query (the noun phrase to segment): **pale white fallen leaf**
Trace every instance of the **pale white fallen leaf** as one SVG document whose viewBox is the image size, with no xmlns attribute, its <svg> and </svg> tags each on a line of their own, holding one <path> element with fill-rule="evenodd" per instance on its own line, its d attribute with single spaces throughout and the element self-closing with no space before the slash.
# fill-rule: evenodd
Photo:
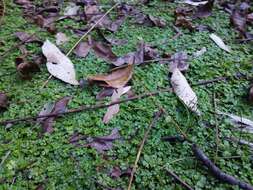
<svg viewBox="0 0 253 190">
<path fill-rule="evenodd" d="M 202 47 L 200 50 L 197 51 L 192 55 L 196 58 L 201 56 L 207 51 L 206 47 Z"/>
<path fill-rule="evenodd" d="M 230 114 L 222 112 L 218 112 L 218 114 L 225 115 L 229 117 L 231 122 L 237 127 L 238 127 L 238 129 L 243 131 L 246 132 L 253 133 L 253 121 L 246 118 L 242 117 L 232 114 Z"/>
<path fill-rule="evenodd" d="M 55 45 L 48 40 L 46 40 L 43 45 L 42 47 L 42 51 L 44 55 L 47 59 L 47 63 L 46 65 L 48 70 L 50 74 L 59 79 L 67 83 L 74 85 L 78 85 L 80 83 L 76 80 L 76 76 L 74 67 L 72 63 L 69 58 L 62 53 Z"/>
<path fill-rule="evenodd" d="M 66 8 L 64 12 L 64 16 L 72 16 L 77 15 L 78 11 L 80 8 L 80 6 L 78 6 L 74 3 L 70 2 L 68 6 Z"/>
<path fill-rule="evenodd" d="M 179 69 L 176 68 L 173 72 L 171 79 L 171 84 L 175 93 L 183 102 L 189 109 L 198 114 L 200 114 L 200 113 L 197 107 L 197 97 L 193 90 L 191 88 L 183 74 L 181 73 Z"/>
<path fill-rule="evenodd" d="M 182 3 L 184 3 L 194 6 L 204 5 L 209 2 L 207 1 L 203 1 L 195 2 L 191 0 L 186 0 Z"/>
<path fill-rule="evenodd" d="M 222 49 L 230 53 L 231 51 L 230 47 L 227 46 L 220 37 L 215 34 L 210 34 L 210 38 Z"/>
<path fill-rule="evenodd" d="M 107 124 L 113 117 L 115 115 L 119 112 L 119 104 L 114 104 L 116 105 L 113 105 L 109 107 L 108 108 L 106 114 L 104 115 L 103 122 Z M 121 87 L 117 89 L 115 89 L 113 93 L 111 98 L 111 102 L 114 102 L 119 100 L 120 96 L 121 96 L 126 93 L 131 89 L 131 86 L 127 86 L 125 87 Z"/>
<path fill-rule="evenodd" d="M 56 44 L 59 45 L 66 43 L 68 40 L 68 38 L 64 33 L 60 32 L 56 34 Z"/>
</svg>

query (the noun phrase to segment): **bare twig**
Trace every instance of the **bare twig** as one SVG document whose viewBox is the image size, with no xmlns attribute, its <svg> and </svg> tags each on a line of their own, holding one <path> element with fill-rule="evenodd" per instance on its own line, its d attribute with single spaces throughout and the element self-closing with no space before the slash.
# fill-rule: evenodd
<svg viewBox="0 0 253 190">
<path fill-rule="evenodd" d="M 245 182 L 243 182 L 236 178 L 230 175 L 225 173 L 212 162 L 204 153 L 196 144 L 193 144 L 192 146 L 192 150 L 195 156 L 198 160 L 202 162 L 202 164 L 208 168 L 208 169 L 213 175 L 215 177 L 219 180 L 223 182 L 225 182 L 232 185 L 236 185 L 245 190 L 253 190 L 253 186 Z"/>
<path fill-rule="evenodd" d="M 4 121 L 0 121 L 0 125 L 12 124 L 20 122 L 29 121 L 34 120 L 40 118 L 53 117 L 65 114 L 76 113 L 84 111 L 88 111 L 98 109 L 106 108 L 116 104 L 120 104 L 132 101 L 143 99 L 149 97 L 156 96 L 162 93 L 169 92 L 173 92 L 172 88 L 167 87 L 169 88 L 160 89 L 156 91 L 144 93 L 145 94 L 135 96 L 125 99 L 117 101 L 107 104 L 86 105 L 83 105 L 78 108 L 74 109 L 71 109 L 65 112 L 58 114 L 49 114 L 37 116 L 21 117 L 23 118 L 8 119 Z M 232 77 L 219 77 L 219 78 L 203 81 L 201 81 L 192 85 L 193 86 L 200 86 L 210 84 L 217 82 L 229 80 L 234 78 Z M 247 77 L 243 75 L 238 79 L 242 78 L 246 78 Z"/>
<path fill-rule="evenodd" d="M 189 190 L 193 190 L 193 188 L 191 187 L 178 176 L 173 172 L 167 169 L 165 169 L 169 175 L 170 175 L 179 183 L 186 189 Z"/>
<path fill-rule="evenodd" d="M 154 114 L 154 117 L 152 121 L 144 135 L 143 139 L 140 145 L 136 158 L 133 168 L 131 172 L 131 176 L 129 181 L 128 190 L 131 190 L 132 182 L 133 182 L 133 178 L 137 168 L 139 159 L 145 143 L 147 139 L 148 135 L 153 127 L 154 127 L 156 123 L 159 118 L 163 113 L 163 110 L 160 110 Z"/>
<path fill-rule="evenodd" d="M 87 37 L 88 34 L 103 20 L 115 7 L 119 5 L 119 3 L 117 3 L 109 9 L 96 23 L 89 28 L 89 30 L 87 30 L 87 32 L 83 34 L 80 38 L 72 47 L 67 53 L 66 56 L 69 56 L 79 43 L 86 37 Z M 50 75 L 46 82 L 43 83 L 42 88 L 44 88 L 52 77 L 52 75 Z"/>
<path fill-rule="evenodd" d="M 110 104 L 105 104 L 87 105 L 83 105 L 78 108 L 69 110 L 59 114 L 49 114 L 37 116 L 33 116 L 21 118 L 17 118 L 17 119 L 1 121 L 0 124 L 1 125 L 9 124 L 13 123 L 12 124 L 24 121 L 29 121 L 34 120 L 40 118 L 55 117 L 60 115 L 62 114 L 79 113 L 77 112 L 87 111 L 105 108 L 109 107 L 116 104 L 121 104 L 127 102 L 136 100 L 141 99 L 147 98 L 148 97 L 157 95 L 164 92 L 172 92 L 172 89 L 170 88 L 167 88 L 152 92 L 150 92 L 146 93 L 141 95 L 135 96 L 125 99 L 109 103 Z"/>
</svg>

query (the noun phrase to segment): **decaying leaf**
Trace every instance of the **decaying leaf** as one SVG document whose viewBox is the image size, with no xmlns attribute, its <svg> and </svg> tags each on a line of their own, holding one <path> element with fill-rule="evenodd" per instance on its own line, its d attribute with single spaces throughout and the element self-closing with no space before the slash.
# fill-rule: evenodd
<svg viewBox="0 0 253 190">
<path fill-rule="evenodd" d="M 70 137 L 69 141 L 70 143 L 80 147 L 90 147 L 95 149 L 100 153 L 104 153 L 104 152 L 109 150 L 112 149 L 114 141 L 120 139 L 120 137 L 119 130 L 116 128 L 114 128 L 111 133 L 110 135 L 99 137 L 89 137 L 79 134 L 74 134 Z M 80 143 L 81 140 L 85 142 L 84 143 Z"/>
<path fill-rule="evenodd" d="M 186 71 L 189 67 L 189 63 L 187 63 L 188 59 L 187 53 L 185 52 L 177 52 L 179 53 L 175 53 L 171 58 L 172 62 L 171 60 L 169 67 L 170 72 L 173 72 L 176 68 L 180 70 L 181 71 Z"/>
<path fill-rule="evenodd" d="M 133 65 L 131 64 L 127 65 L 127 66 L 114 69 L 110 74 L 106 75 L 97 75 L 88 77 L 88 80 L 91 82 L 98 82 L 100 85 L 105 86 L 116 88 L 124 87 L 131 78 L 133 73 Z"/>
<path fill-rule="evenodd" d="M 15 60 L 16 68 L 18 73 L 22 79 L 31 79 L 31 75 L 32 73 L 40 71 L 39 65 L 35 62 L 30 62 L 26 60 L 25 56 L 21 57 L 17 57 Z"/>
<path fill-rule="evenodd" d="M 106 97 L 111 97 L 114 91 L 114 88 L 106 88 L 102 89 L 96 96 L 96 99 L 99 100 L 101 100 L 105 98 Z"/>
<path fill-rule="evenodd" d="M 69 97 L 64 97 L 55 102 L 55 103 L 52 109 L 52 106 L 48 104 L 45 105 L 39 114 L 39 115 L 52 114 L 59 114 L 59 115 L 52 117 L 46 118 L 42 118 L 38 120 L 37 121 L 41 124 L 42 128 L 42 133 L 52 133 L 54 129 L 53 128 L 54 120 L 62 113 L 66 111 L 66 109 L 67 105 L 71 98 Z"/>
<path fill-rule="evenodd" d="M 223 41 L 220 37 L 215 34 L 211 34 L 210 37 L 220 48 L 230 53 L 231 51 L 231 50 Z"/>
<path fill-rule="evenodd" d="M 188 16 L 191 12 L 191 10 L 183 8 L 177 8 L 175 11 L 175 15 L 176 19 L 175 22 L 175 26 L 186 28 L 190 30 L 191 31 L 192 31 L 196 28 L 195 27 L 192 22 L 191 18 L 188 17 Z"/>
<path fill-rule="evenodd" d="M 60 32 L 56 34 L 56 43 L 57 45 L 61 45 L 67 42 L 68 42 L 69 39 L 68 38 L 64 33 Z"/>
<path fill-rule="evenodd" d="M 103 28 L 108 30 L 112 32 L 116 32 L 123 23 L 125 19 L 125 16 L 119 15 L 118 15 L 116 19 L 113 22 L 108 16 L 104 16 L 102 20 L 98 23 L 96 27 L 99 28 Z M 104 14 L 104 13 L 99 10 L 99 6 L 95 5 L 88 5 L 86 6 L 85 7 L 85 15 L 88 22 L 90 24 L 96 23 Z"/>
<path fill-rule="evenodd" d="M 137 50 L 134 52 L 127 53 L 127 54 L 117 58 L 117 59 L 113 64 L 116 66 L 120 66 L 124 64 L 132 63 L 136 65 L 140 65 L 144 63 L 145 61 L 152 60 L 158 58 L 160 56 L 158 51 L 151 46 L 147 44 L 146 44 L 142 41 L 141 41 L 138 43 Z"/>
<path fill-rule="evenodd" d="M 57 47 L 48 40 L 46 40 L 43 45 L 42 47 L 42 51 L 44 55 L 47 59 L 47 68 L 50 74 L 51 74 L 55 77 L 67 83 L 74 85 L 78 85 L 80 83 L 76 80 L 76 76 L 74 67 L 72 63 L 69 58 L 64 55 Z"/>
<path fill-rule="evenodd" d="M 107 151 L 111 149 L 112 149 L 114 141 L 120 139 L 120 136 L 119 131 L 116 127 L 115 129 L 113 129 L 110 135 L 101 137 L 95 137 L 88 140 L 89 141 L 91 141 L 87 144 L 85 145 L 88 147 L 94 148 L 100 153 L 104 153 L 102 152 Z"/>
<path fill-rule="evenodd" d="M 163 19 L 159 18 L 146 14 L 139 10 L 135 7 L 127 4 L 121 4 L 120 8 L 119 9 L 120 13 L 127 16 L 129 15 L 133 18 L 134 18 L 135 23 L 142 25 L 149 26 L 154 26 L 158 27 L 163 28 L 166 26 L 166 22 Z"/>
<path fill-rule="evenodd" d="M 0 111 L 3 110 L 7 109 L 9 103 L 8 102 L 8 98 L 6 94 L 6 93 L 0 91 Z"/>
<path fill-rule="evenodd" d="M 213 6 L 214 2 L 214 0 L 208 0 L 208 2 L 206 4 L 199 6 L 198 7 L 195 14 L 194 15 L 195 18 L 205 18 L 211 15 L 212 13 Z"/>
<path fill-rule="evenodd" d="M 250 133 L 253 133 L 253 121 L 250 120 L 246 118 L 242 117 L 232 114 L 230 114 L 222 112 L 218 112 L 218 114 L 227 116 L 228 118 L 229 116 L 230 121 L 236 126 L 238 130 Z"/>
<path fill-rule="evenodd" d="M 119 39 L 111 38 L 104 37 L 106 41 L 112 45 L 119 45 L 117 46 L 122 45 L 124 45 L 128 43 L 128 41 L 123 39 Z"/>
<path fill-rule="evenodd" d="M 34 42 L 41 44 L 43 43 L 39 38 L 34 35 L 29 34 L 25 32 L 17 32 L 14 34 L 21 42 L 25 43 L 29 43 Z"/>
<path fill-rule="evenodd" d="M 200 113 L 197 107 L 197 97 L 195 93 L 191 88 L 187 81 L 183 75 L 178 68 L 174 69 L 171 79 L 171 84 L 173 88 L 174 91 L 179 98 L 189 109 L 198 114 L 200 114 Z"/>
<path fill-rule="evenodd" d="M 113 106 L 108 107 L 106 114 L 104 115 L 103 122 L 107 124 L 113 117 L 115 115 L 119 112 L 119 104 L 114 104 L 116 105 L 111 105 Z M 119 100 L 120 96 L 121 96 L 126 93 L 131 89 L 131 86 L 126 86 L 128 87 L 122 87 L 114 90 L 114 91 L 111 98 L 111 102 L 115 102 L 115 101 Z"/>
<path fill-rule="evenodd" d="M 115 62 L 117 60 L 117 56 L 112 52 L 111 47 L 106 44 L 100 42 L 92 41 L 92 48 L 95 54 L 99 57 L 109 62 Z"/>
<path fill-rule="evenodd" d="M 116 166 L 114 167 L 113 167 L 109 173 L 109 176 L 113 178 L 114 179 L 120 178 L 121 177 L 126 176 L 130 177 L 131 175 L 131 173 L 132 169 L 130 168 L 126 168 L 128 169 L 122 170 L 120 167 Z"/>
<path fill-rule="evenodd" d="M 75 54 L 79 57 L 85 58 L 88 54 L 91 48 L 91 45 L 87 42 L 80 42 L 77 46 L 74 51 Z"/>
<path fill-rule="evenodd" d="M 234 10 L 232 13 L 231 18 L 230 16 L 230 20 L 232 24 L 241 34 L 244 34 L 246 31 L 246 24 L 247 18 L 246 20 L 246 15 L 237 10 Z"/>
<path fill-rule="evenodd" d="M 43 107 L 38 115 L 38 116 L 50 114 L 52 111 L 54 107 L 54 103 L 48 102 L 50 103 L 46 103 Z M 45 118 L 38 118 L 37 121 L 39 123 L 43 122 L 43 121 L 47 119 Z"/>
</svg>

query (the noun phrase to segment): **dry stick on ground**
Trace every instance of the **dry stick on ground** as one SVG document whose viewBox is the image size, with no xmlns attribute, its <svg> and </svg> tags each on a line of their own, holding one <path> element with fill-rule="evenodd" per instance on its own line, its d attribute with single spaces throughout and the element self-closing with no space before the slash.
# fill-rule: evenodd
<svg viewBox="0 0 253 190">
<path fill-rule="evenodd" d="M 105 17 L 106 16 L 117 6 L 120 4 L 118 3 L 117 3 L 109 9 L 94 25 L 93 24 L 91 28 L 90 26 L 90 29 L 82 36 L 81 37 L 72 47 L 67 53 L 66 56 L 69 56 L 79 43 L 94 29 Z M 54 76 L 50 75 L 48 79 L 43 83 L 42 88 L 44 88 L 52 77 Z"/>
<path fill-rule="evenodd" d="M 167 169 L 165 169 L 169 175 L 170 175 L 179 183 L 186 189 L 189 190 L 193 190 L 193 188 L 191 187 L 178 176 L 173 172 Z"/>
<path fill-rule="evenodd" d="M 169 92 L 173 92 L 172 88 L 171 88 L 167 87 L 169 88 L 160 89 L 156 91 L 144 93 L 145 94 L 135 96 L 125 99 L 117 101 L 107 104 L 84 105 L 80 106 L 80 107 L 75 109 L 71 109 L 62 113 L 58 114 L 49 114 L 37 116 L 21 117 L 23 118 L 8 119 L 4 121 L 0 121 L 0 125 L 10 124 L 14 124 L 15 123 L 34 120 L 40 118 L 53 117 L 65 114 L 76 113 L 84 111 L 87 111 L 99 109 L 106 108 L 116 104 L 120 104 L 125 103 L 131 101 L 143 99 L 149 97 L 158 95 L 162 93 Z M 238 77 L 238 74 L 235 75 L 231 77 L 219 77 L 215 79 L 207 80 L 198 82 L 198 83 L 191 85 L 194 86 L 201 86 L 216 82 L 230 80 L 234 78 L 236 75 L 239 79 L 243 78 L 247 78 L 247 76 L 242 75 Z"/>
<path fill-rule="evenodd" d="M 129 182 L 128 189 L 126 190 L 131 190 L 131 188 L 134 176 L 135 173 L 138 165 L 138 162 L 140 158 L 141 153 L 143 149 L 145 142 L 147 139 L 148 135 L 153 127 L 154 127 L 156 123 L 159 118 L 163 114 L 163 110 L 162 109 L 160 110 L 156 112 L 155 111 L 154 117 L 152 121 L 144 135 L 143 139 L 140 145 L 136 158 L 133 168 L 131 172 L 131 176 Z"/>
<path fill-rule="evenodd" d="M 196 144 L 193 144 L 192 146 L 192 150 L 195 156 L 198 160 L 202 162 L 202 164 L 208 168 L 208 169 L 213 175 L 215 177 L 219 180 L 223 182 L 225 182 L 232 185 L 236 185 L 240 187 L 241 189 L 248 190 L 253 190 L 253 186 L 252 186 L 249 184 L 241 181 L 230 175 L 225 173 L 212 162 Z"/>
</svg>

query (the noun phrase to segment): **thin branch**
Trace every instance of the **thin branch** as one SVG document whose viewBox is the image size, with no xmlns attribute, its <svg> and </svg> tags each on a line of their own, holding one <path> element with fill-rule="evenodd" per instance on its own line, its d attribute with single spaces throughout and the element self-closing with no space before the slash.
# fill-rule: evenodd
<svg viewBox="0 0 253 190">
<path fill-rule="evenodd" d="M 116 104 L 120 104 L 125 103 L 131 101 L 147 98 L 148 97 L 157 95 L 161 93 L 168 92 L 172 92 L 172 88 L 166 88 L 157 91 L 151 92 L 146 93 L 141 95 L 135 96 L 125 99 L 109 103 L 110 104 L 105 104 L 87 105 L 83 105 L 78 108 L 69 110 L 59 114 L 49 114 L 37 116 L 33 116 L 21 118 L 17 118 L 17 119 L 1 121 L 0 124 L 1 125 L 18 123 L 19 122 L 33 120 L 40 118 L 54 117 L 65 114 L 76 113 L 84 111 L 87 111 L 99 109 L 106 108 Z"/>
<path fill-rule="evenodd" d="M 170 175 L 179 183 L 186 189 L 189 190 L 193 190 L 193 188 L 191 187 L 178 176 L 173 172 L 167 169 L 165 169 L 169 175 Z"/>
<path fill-rule="evenodd" d="M 204 153 L 196 144 L 193 144 L 192 146 L 192 150 L 196 158 L 200 161 L 201 161 L 202 165 L 206 166 L 211 173 L 212 173 L 214 177 L 223 182 L 225 182 L 232 185 L 236 185 L 245 190 L 253 190 L 253 186 L 234 177 L 224 172 L 213 163 Z"/>
<path fill-rule="evenodd" d="M 126 190 L 131 190 L 131 188 L 134 176 L 135 173 L 138 165 L 138 162 L 140 158 L 140 156 L 142 152 L 144 145 L 151 130 L 155 125 L 160 116 L 163 114 L 163 110 L 159 110 L 158 112 L 155 112 L 154 117 L 152 121 L 144 135 L 143 139 L 140 145 L 136 158 L 134 165 L 134 166 L 131 172 L 131 176 L 129 182 L 128 189 Z"/>
<path fill-rule="evenodd" d="M 112 105 L 126 103 L 126 102 L 138 100 L 143 99 L 149 97 L 156 96 L 162 93 L 168 92 L 172 93 L 173 92 L 172 88 L 171 88 L 167 87 L 169 88 L 160 89 L 156 91 L 150 92 L 145 93 L 141 95 L 137 95 L 132 97 L 117 101 L 106 104 L 86 105 L 82 105 L 78 108 L 69 110 L 59 114 L 49 114 L 37 116 L 21 117 L 23 118 L 8 119 L 4 121 L 0 121 L 0 125 L 12 124 L 24 121 L 28 121 L 35 120 L 39 118 L 53 117 L 65 114 L 78 113 L 78 112 L 87 111 L 105 108 L 112 106 Z M 217 82 L 229 80 L 233 79 L 235 75 L 233 76 L 229 77 L 217 77 L 219 78 L 209 80 L 201 81 L 192 85 L 193 86 L 201 86 L 214 83 Z M 243 75 L 237 78 L 239 79 L 243 78 L 247 78 L 247 76 Z M 237 77 L 239 75 L 237 74 L 236 74 Z"/>
</svg>

